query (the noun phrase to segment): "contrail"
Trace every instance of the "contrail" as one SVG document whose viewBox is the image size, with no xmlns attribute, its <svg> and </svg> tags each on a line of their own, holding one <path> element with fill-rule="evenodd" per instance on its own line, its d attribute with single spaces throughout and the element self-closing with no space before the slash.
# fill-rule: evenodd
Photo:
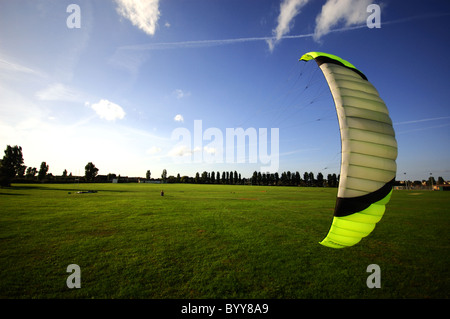
<svg viewBox="0 0 450 319">
<path fill-rule="evenodd" d="M 417 123 L 432 121 L 448 119 L 450 119 L 450 116 L 447 116 L 443 117 L 431 118 L 423 119 L 408 121 L 394 123 L 394 125 L 414 124 Z"/>
<path fill-rule="evenodd" d="M 420 131 L 422 131 L 426 130 L 439 128 L 446 127 L 450 126 L 450 123 L 448 123 L 446 124 L 433 126 L 420 128 L 409 130 L 404 131 L 396 132 L 397 135 L 408 133 Z"/>
<path fill-rule="evenodd" d="M 153 43 L 138 45 L 126 46 L 120 47 L 120 49 L 129 50 L 140 50 L 144 51 L 151 50 L 159 50 L 179 48 L 193 48 L 200 47 L 217 46 L 231 44 L 247 42 L 269 40 L 275 37 L 253 37 L 251 38 L 238 38 L 232 39 L 210 40 L 201 40 L 187 41 L 175 42 Z"/>
<path fill-rule="evenodd" d="M 269 36 L 265 37 L 253 37 L 239 38 L 225 39 L 182 41 L 176 42 L 151 43 L 140 45 L 121 46 L 117 49 L 121 50 L 146 51 L 182 48 L 194 48 L 218 46 L 249 42 L 266 41 L 272 41 L 276 40 L 276 36 Z M 407 22 L 415 20 L 441 17 L 450 15 L 450 13 L 438 13 L 436 14 L 430 14 L 405 18 L 391 21 L 382 22 L 382 26 L 385 25 L 395 24 Z M 360 25 L 345 27 L 331 30 L 327 33 L 332 33 L 348 31 L 367 28 L 367 24 L 360 24 Z M 280 39 L 289 39 L 310 38 L 314 36 L 314 33 L 306 33 L 308 34 L 292 35 L 285 35 Z"/>
<path fill-rule="evenodd" d="M 209 40 L 197 40 L 189 41 L 171 42 L 155 43 L 151 43 L 140 45 L 123 46 L 118 49 L 126 50 L 140 50 L 144 51 L 151 50 L 159 50 L 181 48 L 193 48 L 204 47 L 217 46 L 241 43 L 249 42 L 264 41 L 276 40 L 276 36 L 269 36 L 267 37 L 258 37 L 236 38 L 231 39 Z M 294 39 L 314 37 L 314 33 L 307 33 L 309 34 L 291 35 L 284 36 L 280 39 Z M 340 32 L 364 28 L 368 26 L 364 25 L 361 25 L 331 30 L 330 32 Z"/>
</svg>

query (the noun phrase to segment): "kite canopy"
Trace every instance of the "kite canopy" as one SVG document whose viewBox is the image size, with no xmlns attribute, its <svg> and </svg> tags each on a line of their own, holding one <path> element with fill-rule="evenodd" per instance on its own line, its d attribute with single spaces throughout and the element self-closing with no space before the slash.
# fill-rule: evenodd
<svg viewBox="0 0 450 319">
<path fill-rule="evenodd" d="M 381 220 L 392 193 L 392 188 L 396 173 L 397 144 L 394 131 L 387 107 L 372 84 L 368 81 L 366 76 L 352 64 L 334 55 L 318 52 L 308 52 L 301 57 L 299 61 L 309 61 L 314 59 L 321 69 L 330 88 L 335 104 L 340 128 L 342 153 L 340 179 L 333 221 L 328 234 L 321 244 L 333 248 L 341 248 L 354 245 L 373 231 L 375 224 Z"/>
</svg>

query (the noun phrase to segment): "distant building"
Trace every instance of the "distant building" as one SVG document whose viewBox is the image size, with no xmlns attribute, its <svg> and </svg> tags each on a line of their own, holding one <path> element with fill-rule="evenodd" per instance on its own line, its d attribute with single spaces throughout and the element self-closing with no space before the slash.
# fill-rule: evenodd
<svg viewBox="0 0 450 319">
<path fill-rule="evenodd" d="M 433 185 L 433 190 L 436 191 L 450 191 L 450 185 L 446 184 L 442 184 L 444 185 Z"/>
</svg>

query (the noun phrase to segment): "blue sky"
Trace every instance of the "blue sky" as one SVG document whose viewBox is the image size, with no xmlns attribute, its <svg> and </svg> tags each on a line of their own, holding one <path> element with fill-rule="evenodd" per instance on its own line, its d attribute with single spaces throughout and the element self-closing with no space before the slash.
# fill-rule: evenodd
<svg viewBox="0 0 450 319">
<path fill-rule="evenodd" d="M 431 174 L 450 180 L 450 117 L 448 79 L 450 64 L 448 57 L 450 4 L 446 1 L 295 0 L 291 1 L 242 0 L 148 1 L 119 0 L 115 1 L 41 1 L 9 0 L 0 2 L 0 145 L 21 145 L 26 165 L 39 168 L 41 162 L 46 161 L 54 175 L 61 175 L 63 170 L 82 175 L 87 162 L 93 162 L 102 174 L 115 173 L 124 176 L 144 176 L 147 169 L 157 178 L 165 168 L 170 176 L 177 174 L 195 176 L 195 172 L 236 170 L 249 178 L 253 171 L 268 170 L 338 174 L 340 165 L 340 143 L 338 123 L 332 98 L 324 78 L 314 61 L 306 63 L 297 61 L 307 51 L 320 51 L 335 54 L 349 61 L 366 74 L 388 106 L 394 126 L 399 147 L 397 179 L 425 179 Z M 236 140 L 233 161 L 226 161 L 226 130 L 239 128 L 255 133 L 256 139 L 246 139 L 247 155 L 239 157 Z M 371 13 L 366 10 L 371 3 L 380 6 L 381 28 L 368 28 L 366 22 Z M 72 3 L 80 8 L 80 27 L 68 28 L 76 11 L 66 9 Z M 266 138 L 269 160 L 258 154 L 252 157 L 250 149 L 259 149 Z M 205 132 L 216 132 L 214 140 L 205 138 Z M 279 156 L 275 159 L 273 143 L 278 142 Z M 190 137 L 175 138 L 178 132 L 190 133 Z M 221 145 L 217 138 L 219 132 L 224 137 Z M 278 140 L 273 133 L 271 129 L 278 129 Z"/>
</svg>

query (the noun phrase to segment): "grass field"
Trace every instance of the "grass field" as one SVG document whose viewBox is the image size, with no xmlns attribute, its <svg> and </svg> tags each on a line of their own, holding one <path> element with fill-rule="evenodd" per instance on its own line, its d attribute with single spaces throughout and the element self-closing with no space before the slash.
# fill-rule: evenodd
<svg viewBox="0 0 450 319">
<path fill-rule="evenodd" d="M 450 192 L 410 191 L 394 191 L 386 213 L 371 235 L 353 247 L 339 250 L 327 248 L 317 244 L 327 233 L 331 223 L 337 189 L 248 186 L 164 184 L 165 197 L 160 196 L 161 185 L 147 184 L 17 185 L 0 190 L 0 298 L 384 298 L 448 298 L 450 294 L 449 276 L 450 220 Z M 68 264 L 78 264 L 81 269 L 81 289 L 69 289 L 66 284 Z M 369 264 L 378 264 L 381 270 L 381 289 L 369 289 L 366 284 Z M 76 190 L 97 189 L 93 194 L 77 194 Z"/>
</svg>

